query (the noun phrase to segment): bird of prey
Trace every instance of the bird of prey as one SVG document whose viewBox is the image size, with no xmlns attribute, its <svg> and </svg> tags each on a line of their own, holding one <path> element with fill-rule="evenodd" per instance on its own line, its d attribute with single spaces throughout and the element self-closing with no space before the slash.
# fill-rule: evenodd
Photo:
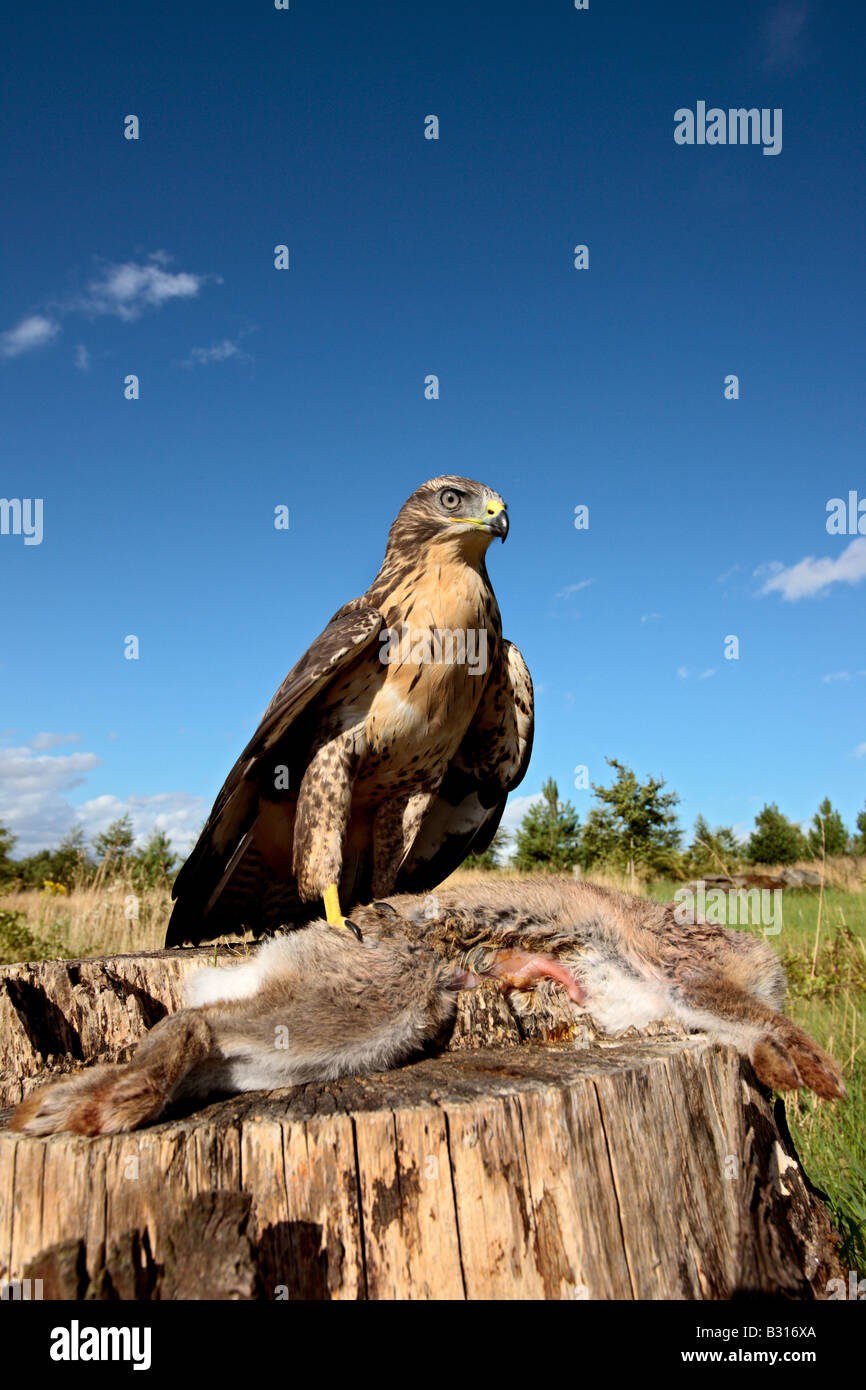
<svg viewBox="0 0 866 1390">
<path fill-rule="evenodd" d="M 517 647 L 503 639 L 499 610 L 484 561 L 489 544 L 509 533 L 506 504 L 496 492 L 474 480 L 445 475 L 426 482 L 405 502 L 391 528 L 382 565 L 366 594 L 343 605 L 288 674 L 222 788 L 196 845 L 177 877 L 166 944 L 197 942 L 248 929 L 258 934 L 318 917 L 321 899 L 328 922 L 343 925 L 343 909 L 398 891 L 425 892 L 440 882 L 471 852 L 483 852 L 494 837 L 509 792 L 525 776 L 534 732 L 531 676 Z"/>
</svg>

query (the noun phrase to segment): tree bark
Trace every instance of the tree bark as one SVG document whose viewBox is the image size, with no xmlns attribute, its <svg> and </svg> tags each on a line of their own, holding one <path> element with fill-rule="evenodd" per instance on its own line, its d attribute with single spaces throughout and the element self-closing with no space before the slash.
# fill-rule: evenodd
<svg viewBox="0 0 866 1390">
<path fill-rule="evenodd" d="M 493 986 L 460 997 L 460 1014 L 449 1051 L 388 1073 L 235 1097 L 183 1112 L 131 1134 L 85 1140 L 64 1134 L 40 1141 L 0 1129 L 0 1282 L 41 1279 L 45 1298 L 582 1299 L 723 1299 L 745 1294 L 808 1299 L 825 1296 L 828 1279 L 843 1276 L 827 1211 L 808 1183 L 791 1146 L 780 1101 L 775 1116 L 767 1093 L 734 1052 L 670 1030 L 605 1042 L 584 1028 L 554 1042 L 527 1037 L 527 1027 Z M 142 1033 L 179 1004 L 182 980 L 213 953 L 212 948 L 70 962 L 42 962 L 0 970 L 0 1105 L 11 1106 L 52 1073 L 75 1070 L 93 1061 L 124 1060 Z"/>
</svg>

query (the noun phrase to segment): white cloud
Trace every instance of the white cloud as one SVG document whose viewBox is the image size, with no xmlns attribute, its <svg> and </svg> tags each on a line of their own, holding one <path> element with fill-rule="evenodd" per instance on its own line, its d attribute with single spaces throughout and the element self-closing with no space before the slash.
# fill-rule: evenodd
<svg viewBox="0 0 866 1390">
<path fill-rule="evenodd" d="M 242 361 L 252 361 L 250 355 L 242 351 L 238 343 L 227 338 L 207 348 L 193 347 L 188 358 L 180 363 L 185 367 L 190 367 L 225 361 L 233 358 Z"/>
<path fill-rule="evenodd" d="M 169 272 L 151 259 L 148 263 L 128 262 L 120 264 L 108 264 L 99 276 L 91 281 L 84 296 L 74 305 L 92 314 L 111 314 L 127 321 L 135 320 L 148 308 L 155 308 L 175 299 L 186 299 L 196 297 L 208 276 L 189 272 Z"/>
<path fill-rule="evenodd" d="M 763 586 L 761 593 L 780 592 L 785 600 L 794 601 L 820 593 L 837 583 L 856 584 L 866 577 L 866 539 L 855 539 L 836 558 L 808 556 L 789 568 L 780 568 Z"/>
<path fill-rule="evenodd" d="M 175 850 L 185 857 L 196 841 L 202 824 L 210 808 L 202 798 L 181 792 L 166 792 L 145 796 L 129 796 L 123 799 L 109 793 L 87 801 L 76 808 L 75 818 L 83 824 L 87 840 L 104 831 L 110 823 L 126 814 L 130 816 L 134 827 L 136 844 L 142 844 L 156 828 L 167 834 Z"/>
<path fill-rule="evenodd" d="M 857 746 L 857 747 L 854 751 L 854 756 L 859 758 L 860 757 L 866 756 L 866 742 L 864 742 Z"/>
<path fill-rule="evenodd" d="M 640 621 L 644 623 L 655 621 L 660 619 L 661 615 L 657 612 L 654 612 L 641 616 Z"/>
<path fill-rule="evenodd" d="M 558 592 L 555 596 L 558 599 L 568 598 L 574 594 L 594 583 L 594 579 L 586 579 L 567 586 Z"/>
<path fill-rule="evenodd" d="M 689 678 L 689 672 L 687 667 L 681 666 L 677 668 L 676 674 L 678 678 L 685 680 Z"/>
<path fill-rule="evenodd" d="M 31 740 L 31 747 L 37 750 L 46 751 L 63 744 L 81 742 L 81 734 L 74 732 L 65 734 L 46 732 L 40 732 Z"/>
<path fill-rule="evenodd" d="M 24 318 L 12 328 L 0 334 L 0 354 L 8 359 L 43 346 L 54 338 L 61 329 L 58 322 L 42 314 L 35 314 Z"/>
<path fill-rule="evenodd" d="M 83 311 L 89 315 L 110 315 L 132 322 L 148 309 L 157 308 L 172 300 L 195 298 L 208 280 L 221 282 L 220 277 L 184 271 L 172 272 L 164 268 L 170 259 L 164 251 L 151 253 L 146 262 L 106 263 L 99 273 L 88 285 L 84 293 L 54 306 L 52 313 L 38 312 L 24 318 L 11 328 L 0 334 L 0 356 L 10 358 L 47 345 L 61 330 L 57 316 Z M 83 372 L 90 368 L 90 352 L 84 344 L 78 344 L 74 350 L 74 365 Z M 217 350 L 226 346 L 217 344 Z"/>
<path fill-rule="evenodd" d="M 708 668 L 701 673 L 699 677 L 700 680 L 705 680 L 714 677 L 717 671 L 713 668 Z"/>
<path fill-rule="evenodd" d="M 840 681 L 848 681 L 852 678 L 848 671 L 841 671 L 824 675 L 822 678 L 822 683 L 828 683 Z"/>
<path fill-rule="evenodd" d="M 96 754 L 80 752 L 58 756 L 38 755 L 29 747 L 0 748 L 0 821 L 18 837 L 16 853 L 25 855 L 58 842 L 74 822 L 75 815 L 66 797 L 67 793 L 83 783 L 87 775 L 103 761 Z"/>
<path fill-rule="evenodd" d="M 0 821 L 17 836 L 15 854 L 25 855 L 56 846 L 76 822 L 82 823 L 88 842 L 121 815 L 130 814 L 139 844 L 155 829 L 163 829 L 178 852 L 185 855 L 193 845 L 210 806 L 201 798 L 182 792 L 167 792 L 146 796 L 103 795 L 75 805 L 68 797 L 103 760 L 94 753 L 80 752 L 51 756 L 28 747 L 0 748 Z M 46 734 L 38 738 L 68 741 L 69 737 Z"/>
</svg>

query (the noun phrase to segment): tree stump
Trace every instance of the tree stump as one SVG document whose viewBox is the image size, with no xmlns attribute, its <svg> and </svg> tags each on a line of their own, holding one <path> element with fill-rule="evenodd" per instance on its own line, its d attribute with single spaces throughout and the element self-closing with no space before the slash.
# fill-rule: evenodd
<svg viewBox="0 0 866 1390">
<path fill-rule="evenodd" d="M 824 1297 L 828 1279 L 843 1276 L 827 1212 L 805 1177 L 790 1143 L 780 1102 L 774 1115 L 768 1095 L 736 1053 L 672 1029 L 607 1041 L 578 1029 L 566 1040 L 539 1041 L 494 986 L 460 996 L 460 1013 L 449 1051 L 390 1072 L 225 1099 L 132 1133 L 90 1140 L 62 1134 L 37 1140 L 0 1129 L 0 1282 L 41 1279 L 44 1298 L 131 1299 L 724 1299 L 745 1294 L 807 1299 Z M 101 959 L 10 966 L 0 972 L 0 1105 L 11 1106 L 52 1073 L 127 1056 L 142 1033 L 179 1004 L 182 980 L 215 952 L 197 949 Z"/>
</svg>

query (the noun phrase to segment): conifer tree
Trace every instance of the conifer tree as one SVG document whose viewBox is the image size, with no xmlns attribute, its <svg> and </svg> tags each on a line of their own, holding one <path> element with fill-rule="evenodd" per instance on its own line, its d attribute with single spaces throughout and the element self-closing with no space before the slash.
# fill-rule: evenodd
<svg viewBox="0 0 866 1390">
<path fill-rule="evenodd" d="M 562 872 L 570 870 L 578 860 L 580 835 L 578 817 L 570 803 L 560 801 L 556 782 L 549 778 L 542 786 L 542 800 L 531 806 L 524 816 L 516 835 L 515 866 L 524 871 L 543 869 Z"/>
</svg>

